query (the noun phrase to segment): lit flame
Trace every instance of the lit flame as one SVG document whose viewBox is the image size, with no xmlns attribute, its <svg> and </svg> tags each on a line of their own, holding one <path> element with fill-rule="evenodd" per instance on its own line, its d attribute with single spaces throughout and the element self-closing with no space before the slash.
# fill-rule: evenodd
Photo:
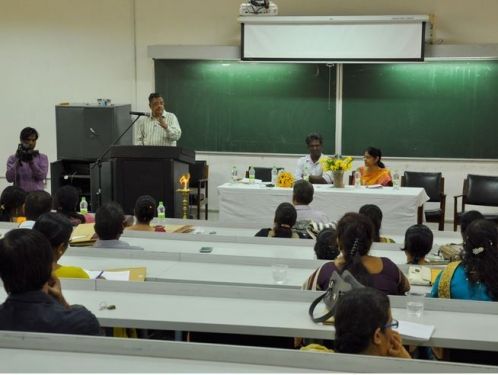
<svg viewBox="0 0 498 375">
<path fill-rule="evenodd" d="M 189 173 L 185 175 L 182 175 L 180 179 L 179 178 L 179 183 L 183 185 L 183 189 L 186 190 L 188 189 L 188 184 L 190 179 L 190 175 Z"/>
</svg>

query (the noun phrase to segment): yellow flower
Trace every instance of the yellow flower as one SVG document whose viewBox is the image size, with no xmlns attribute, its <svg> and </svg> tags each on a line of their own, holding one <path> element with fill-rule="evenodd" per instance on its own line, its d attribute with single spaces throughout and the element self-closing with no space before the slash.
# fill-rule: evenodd
<svg viewBox="0 0 498 375">
<path fill-rule="evenodd" d="M 277 187 L 292 187 L 294 183 L 294 177 L 291 172 L 286 171 L 282 171 L 278 174 L 277 179 Z"/>
<path fill-rule="evenodd" d="M 337 156 L 333 156 L 331 157 L 323 158 L 320 162 L 322 166 L 323 171 L 327 172 L 328 171 L 346 171 L 351 169 L 352 167 L 352 157 L 348 156 L 343 158 Z"/>
</svg>

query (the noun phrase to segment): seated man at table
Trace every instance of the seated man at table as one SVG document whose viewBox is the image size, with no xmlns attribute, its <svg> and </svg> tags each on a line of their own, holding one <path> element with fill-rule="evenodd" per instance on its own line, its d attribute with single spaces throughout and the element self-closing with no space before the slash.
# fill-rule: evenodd
<svg viewBox="0 0 498 375">
<path fill-rule="evenodd" d="M 52 273 L 53 253 L 49 242 L 42 233 L 30 229 L 15 229 L 6 233 L 4 238 L 0 240 L 0 276 L 8 296 L 4 303 L 0 305 L 0 330 L 72 334 L 99 335 L 100 331 L 99 323 L 94 315 L 82 306 L 70 306 L 63 297 L 59 280 Z"/>
<path fill-rule="evenodd" d="M 327 157 L 322 154 L 323 139 L 321 135 L 317 133 L 311 133 L 306 138 L 306 143 L 310 154 L 305 156 L 298 160 L 295 176 L 296 180 L 304 179 L 309 175 L 309 182 L 316 184 L 328 184 L 332 183 L 332 177 L 331 172 L 323 172 L 322 166 L 320 161 Z"/>
<path fill-rule="evenodd" d="M 124 230 L 126 219 L 123 210 L 119 204 L 115 202 L 111 202 L 104 205 L 98 209 L 95 215 L 95 223 L 94 227 L 98 238 L 93 247 L 106 248 L 111 248 L 134 249 L 143 250 L 143 247 L 132 246 L 126 242 L 119 239 Z"/>
<path fill-rule="evenodd" d="M 304 220 L 311 220 L 316 222 L 327 223 L 330 221 L 324 212 L 314 209 L 309 206 L 313 200 L 314 190 L 313 186 L 310 182 L 303 180 L 299 180 L 295 182 L 293 189 L 293 203 L 297 213 L 297 222 Z"/>
</svg>

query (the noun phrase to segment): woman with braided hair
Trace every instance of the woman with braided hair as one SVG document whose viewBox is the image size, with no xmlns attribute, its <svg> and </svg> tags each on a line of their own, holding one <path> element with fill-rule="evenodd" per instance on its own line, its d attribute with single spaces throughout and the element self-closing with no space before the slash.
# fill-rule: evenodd
<svg viewBox="0 0 498 375">
<path fill-rule="evenodd" d="M 312 274 L 306 283 L 309 285 L 315 285 L 317 290 L 326 290 L 328 286 L 330 278 L 334 271 L 342 272 L 347 270 L 360 282 L 364 285 L 375 288 L 388 295 L 402 295 L 410 289 L 409 282 L 400 270 L 392 261 L 387 258 L 371 256 L 368 254 L 373 241 L 374 231 L 373 225 L 370 219 L 363 215 L 355 213 L 347 213 L 340 220 L 337 225 L 337 238 L 340 254 L 334 261 L 326 263 Z"/>
</svg>

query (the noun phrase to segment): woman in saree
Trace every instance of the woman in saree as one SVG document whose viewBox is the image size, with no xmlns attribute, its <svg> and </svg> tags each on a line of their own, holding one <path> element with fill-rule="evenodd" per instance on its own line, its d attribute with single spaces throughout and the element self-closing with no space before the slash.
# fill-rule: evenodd
<svg viewBox="0 0 498 375">
<path fill-rule="evenodd" d="M 361 185 L 374 185 L 378 184 L 384 186 L 392 186 L 392 180 L 390 172 L 385 166 L 381 160 L 382 156 L 381 150 L 373 147 L 370 147 L 365 150 L 364 155 L 364 166 L 360 167 L 358 170 L 361 176 Z"/>
</svg>

